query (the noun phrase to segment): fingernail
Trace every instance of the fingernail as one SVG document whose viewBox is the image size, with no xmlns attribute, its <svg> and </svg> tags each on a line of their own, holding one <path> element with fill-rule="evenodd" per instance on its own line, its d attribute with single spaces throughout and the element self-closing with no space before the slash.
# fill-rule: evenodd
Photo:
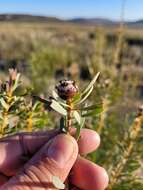
<svg viewBox="0 0 143 190">
<path fill-rule="evenodd" d="M 60 135 L 56 137 L 50 145 L 48 149 L 48 153 L 47 154 L 48 158 L 53 160 L 57 163 L 59 167 L 64 167 L 64 166 L 68 161 L 71 157 L 73 153 L 75 147 L 74 146 L 73 138 L 69 136 L 65 135 Z"/>
</svg>

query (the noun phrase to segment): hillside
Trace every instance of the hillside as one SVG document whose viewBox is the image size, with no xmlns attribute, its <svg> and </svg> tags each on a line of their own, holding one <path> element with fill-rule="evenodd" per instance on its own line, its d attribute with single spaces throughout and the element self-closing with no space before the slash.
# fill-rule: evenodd
<svg viewBox="0 0 143 190">
<path fill-rule="evenodd" d="M 21 14 L 20 14 L 0 14 L 0 21 L 16 21 L 31 22 L 60 22 L 63 21 L 55 17 L 38 16 L 31 15 Z"/>
<path fill-rule="evenodd" d="M 0 14 L 0 21 L 3 22 L 7 21 L 10 22 L 65 22 L 77 24 L 92 25 L 98 25 L 111 26 L 115 26 L 119 24 L 121 22 L 117 21 L 114 21 L 109 19 L 103 18 L 76 18 L 64 20 L 55 17 L 45 16 L 39 16 L 24 14 Z M 138 21 L 126 22 L 125 23 L 126 25 L 130 27 L 137 27 L 142 28 L 143 26 L 143 20 L 136 20 Z"/>
</svg>

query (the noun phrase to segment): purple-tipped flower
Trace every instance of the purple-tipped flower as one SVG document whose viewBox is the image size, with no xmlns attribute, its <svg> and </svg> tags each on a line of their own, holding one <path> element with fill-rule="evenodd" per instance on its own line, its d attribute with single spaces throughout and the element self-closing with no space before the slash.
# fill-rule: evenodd
<svg viewBox="0 0 143 190">
<path fill-rule="evenodd" d="M 69 80 L 61 80 L 57 86 L 56 84 L 56 88 L 59 96 L 60 97 L 65 100 L 72 99 L 78 92 L 78 88 L 76 84 L 75 85 L 75 81 Z"/>
<path fill-rule="evenodd" d="M 15 69 L 9 69 L 10 79 L 11 81 L 15 81 L 17 76 L 17 70 Z"/>
<path fill-rule="evenodd" d="M 140 105 L 138 108 L 138 116 L 141 116 L 143 113 L 143 105 Z"/>
</svg>

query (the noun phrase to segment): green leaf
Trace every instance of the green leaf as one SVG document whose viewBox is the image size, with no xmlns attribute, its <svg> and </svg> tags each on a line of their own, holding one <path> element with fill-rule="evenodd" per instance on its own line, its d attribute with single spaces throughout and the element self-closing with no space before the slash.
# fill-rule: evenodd
<svg viewBox="0 0 143 190">
<path fill-rule="evenodd" d="M 81 117 L 82 116 L 83 117 L 87 117 L 91 116 L 95 115 L 93 116 L 98 115 L 101 113 L 102 113 L 103 109 L 102 107 L 99 107 L 97 108 L 93 111 L 91 111 L 86 113 L 82 113 Z"/>
<path fill-rule="evenodd" d="M 76 111 L 74 111 L 73 114 L 74 117 L 80 126 L 81 120 L 81 118 L 78 112 Z"/>
<path fill-rule="evenodd" d="M 79 110 L 85 111 L 99 109 L 97 108 L 102 108 L 102 104 L 93 104 L 95 105 L 86 106 L 88 107 L 79 108 Z"/>
<path fill-rule="evenodd" d="M 54 90 L 53 89 L 52 94 L 53 98 L 58 101 L 58 103 L 65 107 L 71 107 L 69 105 L 65 103 L 66 102 L 62 100 Z"/>
<path fill-rule="evenodd" d="M 19 81 L 20 77 L 20 73 L 18 73 L 16 77 L 16 79 L 12 88 L 12 91 L 15 91 L 18 86 Z"/>
<path fill-rule="evenodd" d="M 69 107 L 70 106 L 63 101 L 62 100 L 54 90 L 53 89 L 52 94 L 53 98 L 58 101 L 58 103 L 65 107 Z"/>
<path fill-rule="evenodd" d="M 79 124 L 75 127 L 77 128 L 76 133 L 76 139 L 78 140 L 80 136 L 80 132 L 83 127 L 85 123 L 85 118 L 81 118 L 80 126 Z"/>
<path fill-rule="evenodd" d="M 132 164 L 128 166 L 128 171 L 131 172 L 135 171 L 141 167 L 142 166 L 138 163 L 139 164 Z"/>
<path fill-rule="evenodd" d="M 50 106 L 52 109 L 61 114 L 65 116 L 67 115 L 67 111 L 57 102 L 58 101 L 52 100 L 52 102 Z"/>
<path fill-rule="evenodd" d="M 94 87 L 94 84 L 98 78 L 100 74 L 100 72 L 98 72 L 89 84 L 83 92 L 82 94 L 86 94 L 91 88 L 93 85 Z"/>
<path fill-rule="evenodd" d="M 83 103 L 89 96 L 93 90 L 93 86 L 91 86 L 91 88 L 89 90 L 84 96 L 78 103 L 79 104 Z"/>
<path fill-rule="evenodd" d="M 81 104 L 82 103 L 86 100 L 93 90 L 94 86 L 94 84 L 99 76 L 100 72 L 99 71 L 96 75 L 86 88 L 82 93 L 81 96 L 80 100 L 81 99 L 77 104 Z"/>
<path fill-rule="evenodd" d="M 32 111 L 36 111 L 37 107 L 38 109 L 39 103 L 40 102 L 35 102 L 35 103 L 32 108 Z M 37 111 L 38 111 L 38 110 L 37 109 Z"/>
<path fill-rule="evenodd" d="M 58 100 L 59 97 L 57 93 L 53 90 L 52 93 L 53 98 L 57 100 Z"/>
<path fill-rule="evenodd" d="M 3 98 L 0 98 L 0 102 L 3 107 L 7 110 L 9 109 L 9 105 L 7 104 Z"/>
<path fill-rule="evenodd" d="M 75 95 L 72 101 L 72 103 L 76 104 L 77 103 L 81 100 L 81 94 L 79 93 Z"/>
<path fill-rule="evenodd" d="M 47 100 L 37 96 L 33 95 L 33 97 L 34 99 L 39 101 L 50 106 L 51 102 L 50 100 Z"/>
<path fill-rule="evenodd" d="M 67 104 L 63 102 L 58 100 L 58 103 L 63 106 L 67 108 L 68 106 L 69 108 L 71 107 Z"/>
<path fill-rule="evenodd" d="M 61 180 L 59 177 L 55 176 L 52 177 L 52 182 L 54 186 L 58 189 L 65 189 L 65 185 Z"/>
<path fill-rule="evenodd" d="M 2 112 L 0 112 L 0 120 L 2 120 L 3 119 Z"/>
</svg>

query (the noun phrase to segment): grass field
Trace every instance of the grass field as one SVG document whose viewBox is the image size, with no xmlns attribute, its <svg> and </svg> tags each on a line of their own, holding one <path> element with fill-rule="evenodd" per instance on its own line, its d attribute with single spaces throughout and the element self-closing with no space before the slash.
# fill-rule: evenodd
<svg viewBox="0 0 143 190">
<path fill-rule="evenodd" d="M 4 22 L 0 22 L 0 79 L 5 80 L 8 76 L 8 68 L 17 68 L 22 75 L 22 86 L 25 88 L 32 88 L 32 93 L 48 97 L 51 91 L 54 87 L 57 81 L 63 78 L 69 78 L 75 80 L 80 85 L 82 90 L 86 86 L 96 73 L 100 71 L 100 76 L 95 88 L 89 100 L 89 103 L 103 102 L 104 112 L 98 117 L 93 115 L 92 118 L 88 118 L 86 122 L 86 127 L 93 129 L 99 132 L 101 136 L 101 146 L 97 152 L 89 155 L 90 159 L 106 168 L 110 176 L 110 182 L 109 189 L 118 190 L 143 190 L 142 182 L 136 175 L 136 170 L 141 168 L 140 161 L 143 155 L 141 150 L 142 146 L 141 139 L 143 130 L 140 128 L 142 124 L 139 125 L 140 132 L 136 134 L 136 123 L 134 124 L 138 107 L 142 105 L 143 91 L 143 28 L 132 28 L 108 27 L 100 26 L 65 23 L 46 23 Z M 36 124 L 37 128 L 31 126 L 30 130 L 45 129 L 42 125 L 47 124 L 49 128 L 55 127 L 58 123 L 52 123 L 53 113 L 49 113 L 42 116 L 41 124 Z M 135 133 L 136 138 L 132 139 L 130 135 Z M 128 151 L 130 146 L 132 146 L 132 150 Z M 45 120 L 48 116 L 48 122 Z M 40 109 L 36 112 L 40 113 Z M 17 126 L 18 132 L 20 129 Z"/>
</svg>

